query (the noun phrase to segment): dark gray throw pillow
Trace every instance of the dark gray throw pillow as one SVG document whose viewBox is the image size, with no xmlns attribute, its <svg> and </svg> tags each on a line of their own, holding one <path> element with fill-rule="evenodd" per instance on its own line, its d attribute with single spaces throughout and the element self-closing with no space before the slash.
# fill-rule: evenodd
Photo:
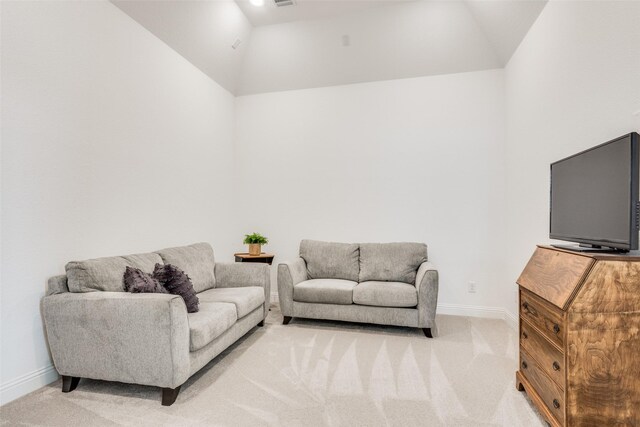
<svg viewBox="0 0 640 427">
<path fill-rule="evenodd" d="M 191 281 L 187 274 L 176 266 L 169 264 L 161 264 L 157 263 L 154 268 L 153 277 L 159 281 L 166 289 L 169 293 L 181 296 L 185 302 L 188 312 L 191 313 L 199 311 L 199 301 Z"/>
<path fill-rule="evenodd" d="M 168 292 L 157 279 L 137 268 L 133 267 L 127 266 L 123 278 L 124 290 L 133 293 L 168 293 Z"/>
</svg>

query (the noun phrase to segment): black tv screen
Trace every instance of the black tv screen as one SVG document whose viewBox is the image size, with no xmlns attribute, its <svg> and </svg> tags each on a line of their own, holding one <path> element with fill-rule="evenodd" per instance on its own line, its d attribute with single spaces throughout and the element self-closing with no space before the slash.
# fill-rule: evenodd
<svg viewBox="0 0 640 427">
<path fill-rule="evenodd" d="M 596 248 L 603 247 L 627 251 L 638 249 L 638 237 L 640 208 L 639 195 L 639 164 L 638 133 L 631 133 L 551 164 L 551 187 L 550 238 L 578 243 Z"/>
</svg>

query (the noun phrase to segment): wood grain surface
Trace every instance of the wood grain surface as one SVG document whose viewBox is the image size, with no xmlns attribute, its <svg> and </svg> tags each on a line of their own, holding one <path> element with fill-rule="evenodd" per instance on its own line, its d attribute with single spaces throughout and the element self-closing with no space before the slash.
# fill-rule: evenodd
<svg viewBox="0 0 640 427">
<path fill-rule="evenodd" d="M 640 262 L 633 263 L 618 261 L 599 261 L 594 267 L 578 293 L 571 307 L 571 312 L 613 313 L 618 312 L 640 312 Z"/>
<path fill-rule="evenodd" d="M 570 249 L 558 248 L 547 245 L 536 245 L 540 248 L 581 256 L 588 257 L 597 260 L 613 261 L 616 260 L 626 262 L 636 262 L 640 261 L 640 251 L 622 252 L 616 252 L 612 253 L 604 252 L 580 252 L 569 250 Z"/>
<path fill-rule="evenodd" d="M 566 330 L 564 320 L 564 312 L 541 298 L 525 290 L 521 290 L 520 316 L 541 331 L 548 339 L 560 348 L 564 348 L 564 338 Z"/>
<path fill-rule="evenodd" d="M 533 358 L 525 351 L 521 350 L 521 363 L 520 372 L 525 376 L 548 410 L 561 425 L 564 425 L 565 417 L 565 404 L 564 391 L 557 385 L 553 381 L 541 368 Z"/>
<path fill-rule="evenodd" d="M 564 389 L 566 375 L 564 353 L 542 336 L 534 327 L 523 321 L 521 326 L 520 341 L 521 347 L 536 360 L 538 364 L 545 372 L 560 388 Z"/>
<path fill-rule="evenodd" d="M 628 426 L 640 427 L 640 257 L 626 254 L 607 255 L 597 254 L 583 254 L 547 247 L 538 247 L 518 280 L 520 287 L 520 349 L 521 365 L 516 377 L 517 388 L 526 390 L 533 403 L 552 425 L 564 425 L 573 427 Z"/>
<path fill-rule="evenodd" d="M 262 252 L 261 253 L 260 255 L 252 255 L 248 253 L 234 253 L 234 257 L 242 258 L 245 259 L 266 258 L 272 258 L 276 255 L 268 253 Z"/>
<path fill-rule="evenodd" d="M 568 414 L 572 426 L 640 426 L 640 313 L 570 313 L 568 317 L 569 328 L 567 354 L 567 368 Z"/>
<path fill-rule="evenodd" d="M 585 256 L 538 247 L 516 283 L 562 309 L 566 308 L 571 297 L 595 261 L 595 259 Z"/>
<path fill-rule="evenodd" d="M 534 388 L 524 375 L 523 376 L 519 370 L 516 374 L 516 389 L 519 391 L 526 391 L 529 397 L 534 404 L 538 409 L 541 414 L 551 427 L 561 427 L 562 425 L 554 417 Z"/>
</svg>

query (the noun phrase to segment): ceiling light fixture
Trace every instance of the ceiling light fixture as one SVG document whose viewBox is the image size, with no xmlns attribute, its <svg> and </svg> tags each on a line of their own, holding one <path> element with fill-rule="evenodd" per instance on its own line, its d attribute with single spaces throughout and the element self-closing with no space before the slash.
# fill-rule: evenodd
<svg viewBox="0 0 640 427">
<path fill-rule="evenodd" d="M 252 5 L 255 6 L 259 7 L 264 5 L 264 0 L 249 0 Z"/>
</svg>

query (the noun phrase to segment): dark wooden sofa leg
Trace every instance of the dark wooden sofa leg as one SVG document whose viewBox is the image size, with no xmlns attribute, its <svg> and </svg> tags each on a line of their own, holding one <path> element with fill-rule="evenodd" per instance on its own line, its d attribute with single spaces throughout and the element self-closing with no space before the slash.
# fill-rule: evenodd
<svg viewBox="0 0 640 427">
<path fill-rule="evenodd" d="M 291 321 L 292 317 L 290 316 L 282 316 L 284 317 L 283 320 L 283 325 L 286 325 Z"/>
<path fill-rule="evenodd" d="M 422 330 L 425 336 L 429 338 L 433 338 L 433 337 L 432 333 L 431 328 L 422 328 Z"/>
<path fill-rule="evenodd" d="M 173 389 L 169 388 L 162 388 L 162 406 L 171 406 L 175 401 L 180 391 L 181 385 Z"/>
<path fill-rule="evenodd" d="M 257 326 L 262 327 L 264 326 L 264 320 L 260 321 L 262 322 L 259 322 Z"/>
<path fill-rule="evenodd" d="M 80 380 L 80 377 L 64 376 L 62 376 L 62 392 L 67 393 L 72 391 L 75 390 Z"/>
</svg>

